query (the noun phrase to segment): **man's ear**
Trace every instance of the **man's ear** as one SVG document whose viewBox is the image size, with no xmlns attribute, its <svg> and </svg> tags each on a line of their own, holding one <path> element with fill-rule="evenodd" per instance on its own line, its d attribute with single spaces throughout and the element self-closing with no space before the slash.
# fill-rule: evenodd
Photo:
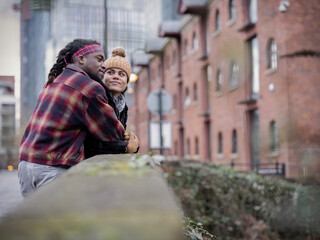
<svg viewBox="0 0 320 240">
<path fill-rule="evenodd" d="M 81 55 L 78 57 L 78 62 L 82 65 L 83 65 L 85 61 L 85 57 Z"/>
</svg>

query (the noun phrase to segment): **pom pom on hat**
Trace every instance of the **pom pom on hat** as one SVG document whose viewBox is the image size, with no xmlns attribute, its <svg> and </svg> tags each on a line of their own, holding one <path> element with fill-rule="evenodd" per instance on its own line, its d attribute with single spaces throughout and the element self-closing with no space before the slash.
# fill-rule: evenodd
<svg viewBox="0 0 320 240">
<path fill-rule="evenodd" d="M 117 47 L 112 50 L 112 55 L 105 61 L 106 69 L 113 68 L 117 68 L 122 70 L 126 72 L 127 76 L 127 81 L 128 83 L 130 78 L 131 72 L 131 67 L 128 61 L 125 57 L 127 56 L 123 47 Z"/>
<path fill-rule="evenodd" d="M 113 49 L 112 52 L 112 57 L 118 56 L 123 57 L 124 57 L 125 59 L 126 55 L 125 51 L 123 47 L 117 47 Z"/>
</svg>

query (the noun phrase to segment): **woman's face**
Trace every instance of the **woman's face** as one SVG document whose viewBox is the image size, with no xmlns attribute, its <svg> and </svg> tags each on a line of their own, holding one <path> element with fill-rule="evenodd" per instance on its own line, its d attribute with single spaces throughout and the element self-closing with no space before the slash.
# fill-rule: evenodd
<svg viewBox="0 0 320 240">
<path fill-rule="evenodd" d="M 127 85 L 127 76 L 126 72 L 120 69 L 116 68 L 108 68 L 105 73 L 104 76 L 104 80 L 103 80 L 107 88 L 113 93 L 116 98 L 126 89 Z"/>
</svg>

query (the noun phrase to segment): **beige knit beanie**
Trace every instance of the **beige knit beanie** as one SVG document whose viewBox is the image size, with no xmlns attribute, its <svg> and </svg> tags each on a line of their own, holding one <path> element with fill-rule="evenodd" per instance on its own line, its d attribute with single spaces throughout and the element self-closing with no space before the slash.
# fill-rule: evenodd
<svg viewBox="0 0 320 240">
<path fill-rule="evenodd" d="M 130 78 L 131 72 L 131 67 L 127 59 L 126 60 L 126 55 L 125 51 L 123 47 L 117 47 L 112 50 L 112 55 L 105 61 L 106 69 L 113 68 L 117 68 L 122 70 L 126 72 L 127 76 L 127 81 L 128 83 Z"/>
</svg>

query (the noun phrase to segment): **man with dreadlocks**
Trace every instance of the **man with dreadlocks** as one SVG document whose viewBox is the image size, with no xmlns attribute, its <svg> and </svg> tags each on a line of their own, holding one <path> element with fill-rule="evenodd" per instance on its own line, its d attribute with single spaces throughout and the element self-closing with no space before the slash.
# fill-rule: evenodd
<svg viewBox="0 0 320 240">
<path fill-rule="evenodd" d="M 21 141 L 19 152 L 19 160 L 18 173 L 22 196 L 27 196 L 38 188 L 51 181 L 70 167 L 84 160 L 84 151 L 83 142 L 88 132 L 101 141 L 113 141 L 124 140 L 124 128 L 120 121 L 118 120 L 113 108 L 108 104 L 106 93 L 102 85 L 102 81 L 106 67 L 104 61 L 104 52 L 100 45 L 94 40 L 76 39 L 59 52 L 56 62 L 51 69 L 48 77 L 48 81 L 42 89 L 38 97 L 35 109 L 31 117 Z M 126 150 L 128 154 L 136 151 L 138 147 L 138 142 L 134 139 L 129 139 Z"/>
</svg>

